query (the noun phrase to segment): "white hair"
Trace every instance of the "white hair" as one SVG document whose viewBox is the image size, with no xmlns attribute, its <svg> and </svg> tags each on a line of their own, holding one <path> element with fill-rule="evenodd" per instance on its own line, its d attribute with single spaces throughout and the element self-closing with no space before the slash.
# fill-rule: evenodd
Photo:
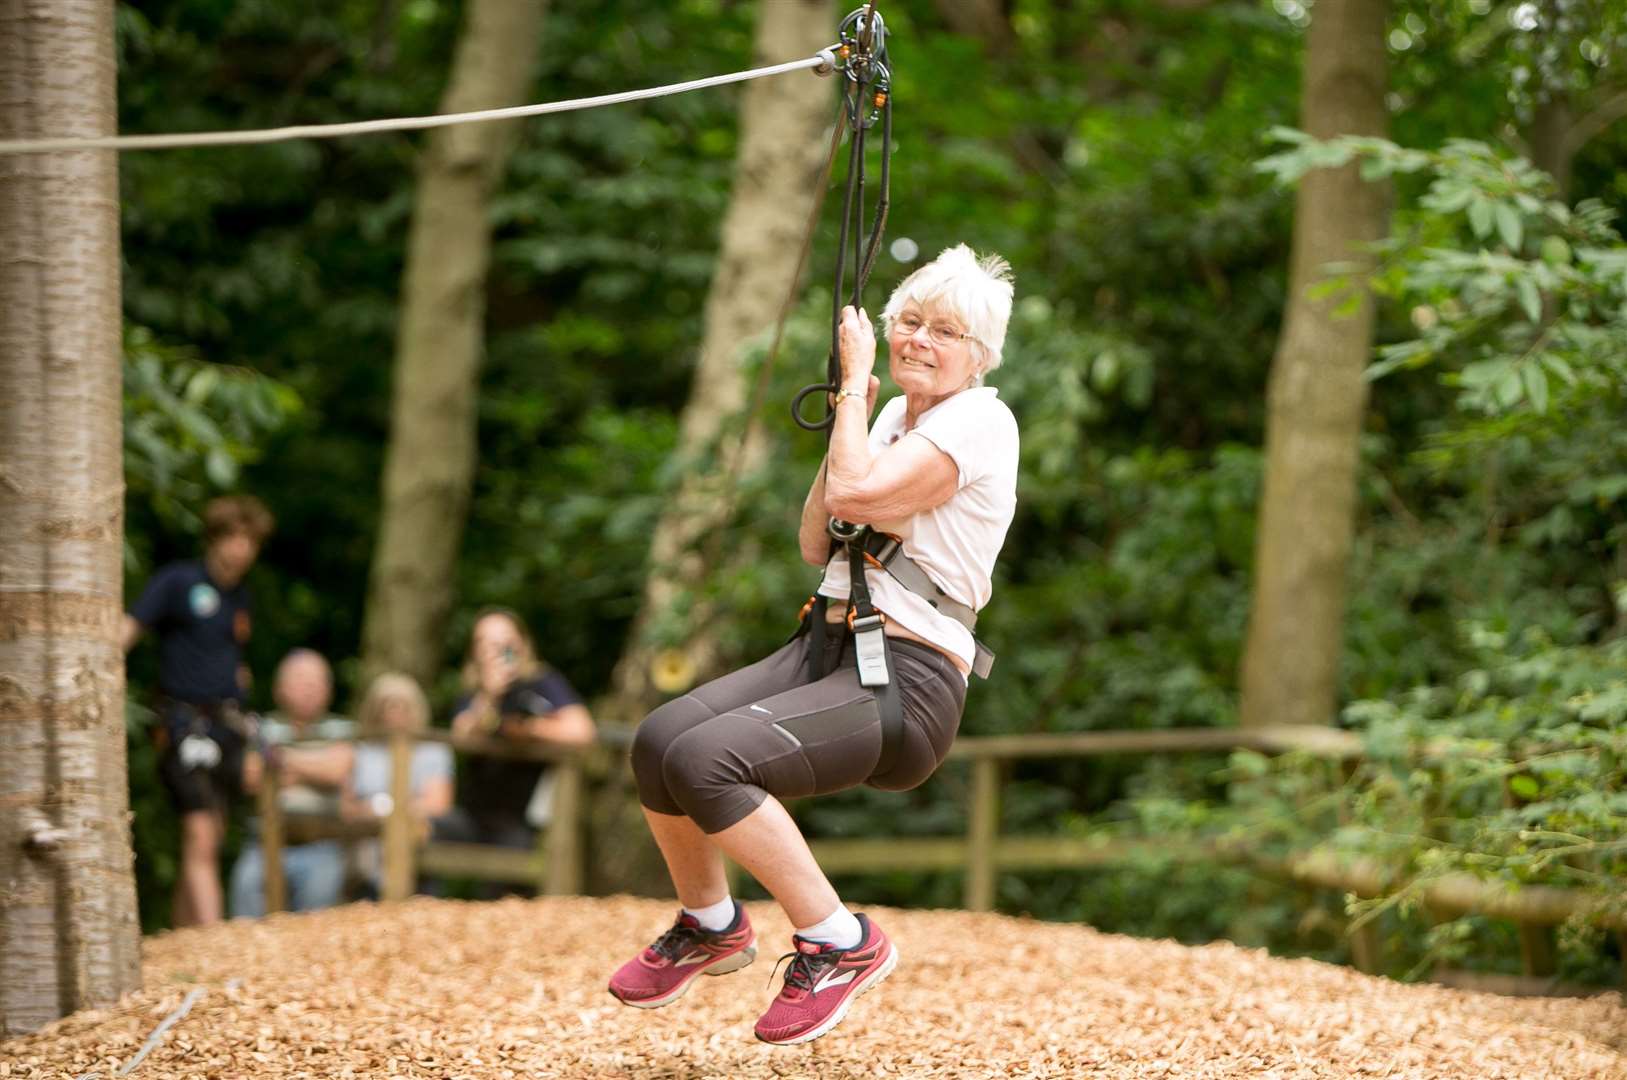
<svg viewBox="0 0 1627 1080">
<path fill-rule="evenodd" d="M 977 376 L 980 384 L 984 374 L 999 367 L 1003 358 L 1003 346 L 1013 302 L 1014 287 L 1010 265 L 998 255 L 978 256 L 969 246 L 961 244 L 945 249 L 937 258 L 914 271 L 894 289 L 882 314 L 883 331 L 890 334 L 893 322 L 906 305 L 912 303 L 926 313 L 937 313 L 960 320 L 984 359 Z"/>
</svg>

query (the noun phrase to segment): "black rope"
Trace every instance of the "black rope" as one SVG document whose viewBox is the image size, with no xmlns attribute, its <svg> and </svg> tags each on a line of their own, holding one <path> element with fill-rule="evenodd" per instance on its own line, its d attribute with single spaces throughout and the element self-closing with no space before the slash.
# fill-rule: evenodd
<svg viewBox="0 0 1627 1080">
<path fill-rule="evenodd" d="M 826 382 L 803 387 L 795 396 L 790 407 L 794 421 L 807 431 L 825 430 L 828 439 L 836 416 L 828 398 L 840 388 L 840 323 L 843 306 L 862 307 L 863 291 L 880 250 L 889 205 L 890 163 L 892 132 L 890 73 L 886 63 L 886 30 L 873 1 L 866 8 L 853 11 L 842 23 L 837 54 L 843 61 L 842 113 L 850 136 L 847 176 L 837 239 L 831 315 L 831 347 L 827 359 Z M 873 217 L 866 228 L 865 204 L 867 132 L 881 120 L 879 191 Z M 801 412 L 804 398 L 822 392 L 827 395 L 826 413 L 815 420 L 807 420 Z M 852 260 L 850 280 L 847 261 Z M 843 292 L 851 280 L 851 292 Z"/>
</svg>

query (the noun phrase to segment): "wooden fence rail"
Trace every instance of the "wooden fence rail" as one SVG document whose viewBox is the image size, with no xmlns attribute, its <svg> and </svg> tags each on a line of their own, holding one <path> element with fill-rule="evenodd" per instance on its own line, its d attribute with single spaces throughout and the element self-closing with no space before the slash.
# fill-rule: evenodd
<svg viewBox="0 0 1627 1080">
<path fill-rule="evenodd" d="M 267 912 L 283 911 L 288 899 L 281 855 L 291 831 L 304 840 L 333 838 L 350 839 L 378 836 L 382 847 L 381 900 L 398 900 L 411 895 L 421 873 L 530 884 L 549 895 L 569 895 L 582 891 L 584 860 L 581 838 L 584 763 L 594 748 L 574 748 L 488 737 L 454 737 L 446 730 L 431 729 L 412 735 L 398 734 L 388 738 L 391 764 L 391 811 L 378 821 L 338 821 L 333 818 L 285 814 L 281 808 L 276 771 L 268 769 L 257 793 L 261 845 L 265 858 L 264 888 Z M 457 753 L 515 761 L 553 763 L 555 770 L 551 815 L 547 827 L 539 831 L 537 849 L 524 850 L 479 844 L 438 842 L 420 835 L 424 824 L 414 818 L 411 785 L 411 757 L 416 741 L 448 743 Z"/>
<path fill-rule="evenodd" d="M 1324 849 L 1290 859 L 1270 859 L 1241 845 L 1175 845 L 1165 842 L 1124 842 L 1085 837 L 1002 835 L 999 829 L 1001 794 L 1006 763 L 1030 758 L 1085 759 L 1112 754 L 1170 754 L 1248 749 L 1267 754 L 1304 752 L 1348 765 L 1363 756 L 1359 736 L 1333 728 L 1297 727 L 1081 732 L 959 738 L 948 759 L 967 762 L 971 771 L 967 832 L 962 837 L 818 839 L 810 844 L 822 867 L 834 874 L 908 870 L 965 872 L 964 907 L 975 912 L 993 909 L 1000 872 L 1100 867 L 1152 855 L 1247 863 L 1280 878 L 1366 897 L 1382 895 L 1392 883 L 1388 870 L 1371 860 L 1350 860 Z M 585 767 L 599 754 L 622 755 L 631 741 L 631 728 L 606 727 L 596 747 L 566 748 L 492 738 L 454 739 L 446 731 L 430 730 L 417 737 L 449 744 L 460 753 L 554 763 L 557 775 L 551 820 L 535 852 L 421 841 L 411 814 L 410 776 L 411 738 L 392 738 L 392 810 L 378 830 L 383 838 L 383 899 L 409 896 L 420 872 L 532 883 L 549 894 L 578 893 L 584 880 L 583 817 Z M 1516 890 L 1461 874 L 1434 879 L 1420 890 L 1427 907 L 1450 914 L 1480 913 L 1513 921 L 1523 928 L 1549 928 L 1578 915 L 1627 935 L 1627 914 L 1599 908 L 1583 892 L 1530 885 Z M 262 785 L 260 803 L 268 910 L 280 910 L 285 901 L 280 860 L 285 825 L 272 782 Z M 1376 939 L 1369 933 L 1355 942 L 1357 965 L 1370 970 L 1377 965 Z M 326 833 L 356 833 L 357 826 L 341 826 Z"/>
</svg>

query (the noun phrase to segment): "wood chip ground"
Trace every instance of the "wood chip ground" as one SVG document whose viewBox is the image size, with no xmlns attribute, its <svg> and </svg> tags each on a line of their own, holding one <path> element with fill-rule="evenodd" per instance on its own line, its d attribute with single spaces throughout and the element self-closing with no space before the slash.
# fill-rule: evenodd
<svg viewBox="0 0 1627 1080">
<path fill-rule="evenodd" d="M 660 1011 L 632 1010 L 613 1001 L 603 988 L 611 970 L 669 924 L 672 904 L 631 898 L 550 898 L 477 904 L 421 899 L 390 906 L 363 905 L 160 935 L 145 943 L 145 988 L 112 1007 L 78 1014 L 31 1035 L 0 1043 L 0 1077 L 112 1077 L 194 986 L 206 991 L 132 1074 L 134 1078 L 546 1077 L 717 1078 L 797 1077 L 1366 1078 L 1405 1080 L 1627 1080 L 1627 1005 L 1617 993 L 1586 999 L 1514 999 L 1387 981 L 1317 962 L 1285 960 L 1222 943 L 1196 948 L 1097 933 L 1088 928 L 958 912 L 876 910 L 902 951 L 899 969 L 825 1038 L 800 1047 L 771 1047 L 754 1041 L 751 1026 L 776 989 L 768 983 L 774 958 L 788 943 L 789 926 L 772 904 L 749 906 L 760 936 L 758 962 L 738 973 L 701 980 L 684 999 Z"/>
</svg>

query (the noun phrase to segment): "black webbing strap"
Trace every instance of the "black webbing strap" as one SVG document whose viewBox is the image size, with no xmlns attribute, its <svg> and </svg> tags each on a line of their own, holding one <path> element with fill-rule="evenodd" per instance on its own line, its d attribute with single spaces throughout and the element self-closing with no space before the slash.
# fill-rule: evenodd
<svg viewBox="0 0 1627 1080">
<path fill-rule="evenodd" d="M 804 619 L 804 624 L 810 636 L 808 660 L 808 673 L 810 683 L 824 678 L 829 672 L 825 669 L 825 656 L 827 628 L 826 617 L 828 602 L 827 597 L 817 594 L 810 600 Z"/>
<path fill-rule="evenodd" d="M 844 542 L 848 554 L 850 573 L 850 593 L 847 619 L 849 630 L 853 635 L 860 684 L 873 690 L 880 714 L 882 733 L 882 750 L 875 773 L 888 773 L 896 760 L 903 731 L 902 706 L 893 672 L 892 658 L 884 629 L 885 618 L 872 604 L 866 578 L 866 553 L 864 543 L 868 528 L 863 528 Z"/>
</svg>

